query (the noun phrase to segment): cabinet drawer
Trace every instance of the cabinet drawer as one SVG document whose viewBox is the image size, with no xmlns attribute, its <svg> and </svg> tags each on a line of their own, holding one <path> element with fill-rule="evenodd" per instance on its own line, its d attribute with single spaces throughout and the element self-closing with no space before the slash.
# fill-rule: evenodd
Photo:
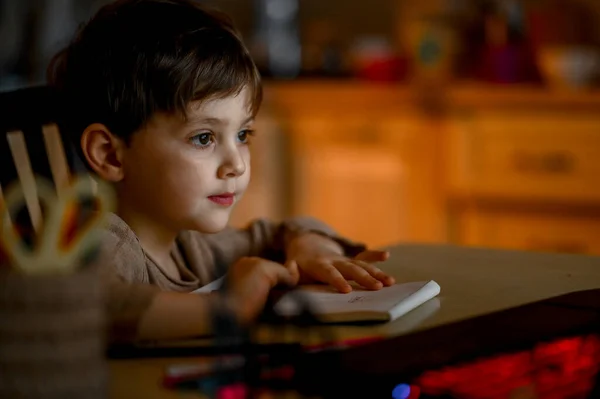
<svg viewBox="0 0 600 399">
<path fill-rule="evenodd" d="M 459 222 L 461 227 L 463 244 L 486 247 L 563 253 L 600 254 L 600 218 L 591 218 L 563 216 L 540 214 L 525 214 L 507 211 L 485 211 L 473 210 L 465 213 L 461 216 Z"/>
<path fill-rule="evenodd" d="M 467 121 L 458 121 L 451 130 L 449 148 L 449 165 L 451 186 L 457 191 L 471 195 L 513 197 L 536 199 L 553 199 L 567 201 L 600 201 L 600 186 L 597 182 L 600 175 L 600 118 L 594 117 L 516 117 L 495 115 L 477 117 Z"/>
</svg>

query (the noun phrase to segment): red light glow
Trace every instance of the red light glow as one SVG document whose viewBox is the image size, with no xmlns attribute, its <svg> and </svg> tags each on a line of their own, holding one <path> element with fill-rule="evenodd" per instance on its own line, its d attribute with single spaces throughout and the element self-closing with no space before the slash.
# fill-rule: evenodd
<svg viewBox="0 0 600 399">
<path fill-rule="evenodd" d="M 518 390 L 527 387 L 533 389 L 535 399 L 588 399 L 600 369 L 600 336 L 593 335 L 565 339 L 538 345 L 530 351 L 526 351 L 489 358 L 425 373 L 412 383 L 420 387 L 423 393 L 434 396 L 447 395 L 463 399 L 511 399 Z"/>
</svg>

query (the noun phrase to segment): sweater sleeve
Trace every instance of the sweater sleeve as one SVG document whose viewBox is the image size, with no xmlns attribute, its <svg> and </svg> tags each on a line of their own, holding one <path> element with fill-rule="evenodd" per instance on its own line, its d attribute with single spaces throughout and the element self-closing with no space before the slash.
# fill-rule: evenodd
<svg viewBox="0 0 600 399">
<path fill-rule="evenodd" d="M 98 264 L 102 280 L 105 286 L 105 296 L 108 319 L 109 334 L 112 341 L 117 341 L 121 340 L 128 341 L 136 337 L 139 323 L 144 313 L 151 304 L 155 296 L 162 289 L 146 283 L 148 278 L 144 276 L 145 264 L 145 258 L 142 250 L 134 234 L 128 229 L 123 227 L 124 223 L 114 215 L 110 216 L 107 228 L 103 233 L 102 242 L 102 250 L 98 259 Z"/>
<path fill-rule="evenodd" d="M 109 334 L 110 341 L 115 342 L 123 341 L 126 342 L 134 340 L 137 335 L 140 321 L 155 297 L 161 290 L 157 287 L 149 284 L 135 283 L 131 283 L 127 282 L 115 274 L 103 272 L 102 274 L 105 287 Z"/>
<path fill-rule="evenodd" d="M 306 217 L 287 219 L 281 223 L 277 223 L 263 219 L 259 219 L 252 222 L 246 227 L 241 229 L 228 228 L 221 232 L 214 234 L 201 234 L 187 231 L 183 237 L 187 247 L 192 247 L 190 252 L 206 253 L 206 248 L 210 251 L 214 264 L 214 278 L 219 277 L 225 274 L 230 265 L 234 263 L 240 258 L 248 256 L 258 256 L 281 262 L 285 260 L 285 249 L 290 241 L 302 234 L 309 233 L 314 233 L 326 236 L 339 243 L 344 250 L 346 255 L 352 257 L 366 249 L 364 245 L 339 236 L 332 228 L 314 218 Z M 191 264 L 197 263 L 192 255 Z M 193 247 L 204 250 L 193 251 Z"/>
</svg>

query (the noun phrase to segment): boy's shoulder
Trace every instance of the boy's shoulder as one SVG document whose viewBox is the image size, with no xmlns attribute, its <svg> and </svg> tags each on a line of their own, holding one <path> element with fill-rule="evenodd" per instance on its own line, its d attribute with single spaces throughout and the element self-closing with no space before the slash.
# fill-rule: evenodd
<svg viewBox="0 0 600 399">
<path fill-rule="evenodd" d="M 114 269 L 114 271 L 127 281 L 142 281 L 146 280 L 143 275 L 146 268 L 146 258 L 141 245 L 136 235 L 126 222 L 114 213 L 108 213 L 106 222 L 101 232 L 102 258 L 103 264 Z"/>
<path fill-rule="evenodd" d="M 157 268 L 147 256 L 136 234 L 122 218 L 113 213 L 108 213 L 104 228 L 101 233 L 102 247 L 102 266 L 110 268 L 123 279 L 128 282 L 151 283 L 152 276 L 156 277 L 156 273 L 151 272 Z M 194 231 L 182 231 L 177 238 L 178 247 L 181 252 L 186 266 L 195 276 L 203 284 L 213 281 L 217 273 L 215 269 L 216 255 L 219 245 L 214 243 L 214 239 L 219 242 L 223 235 L 219 234 L 215 237 Z"/>
</svg>

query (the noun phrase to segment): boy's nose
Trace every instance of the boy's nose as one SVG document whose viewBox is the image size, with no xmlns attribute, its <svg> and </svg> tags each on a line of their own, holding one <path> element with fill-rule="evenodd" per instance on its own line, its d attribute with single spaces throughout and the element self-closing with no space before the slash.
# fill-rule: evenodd
<svg viewBox="0 0 600 399">
<path fill-rule="evenodd" d="M 228 151 L 225 158 L 223 163 L 218 171 L 218 177 L 222 179 L 239 177 L 245 173 L 246 169 L 246 163 L 240 153 L 237 149 Z"/>
</svg>

